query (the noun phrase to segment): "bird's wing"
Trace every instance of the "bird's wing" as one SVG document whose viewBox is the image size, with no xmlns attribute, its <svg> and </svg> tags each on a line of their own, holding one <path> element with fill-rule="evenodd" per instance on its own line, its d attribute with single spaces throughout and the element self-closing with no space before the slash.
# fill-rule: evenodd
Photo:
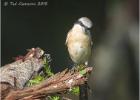
<svg viewBox="0 0 140 100">
<path fill-rule="evenodd" d="M 65 43 L 66 46 L 67 44 L 69 39 L 71 34 L 70 35 L 71 31 L 72 30 L 70 30 L 67 35 Z"/>
<path fill-rule="evenodd" d="M 90 31 L 88 30 L 86 31 L 89 36 L 91 43 L 91 47 L 93 44 L 92 37 Z"/>
</svg>

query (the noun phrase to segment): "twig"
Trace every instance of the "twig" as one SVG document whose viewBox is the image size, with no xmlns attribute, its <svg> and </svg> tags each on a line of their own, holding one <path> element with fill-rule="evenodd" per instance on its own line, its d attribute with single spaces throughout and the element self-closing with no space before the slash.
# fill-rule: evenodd
<svg viewBox="0 0 140 100">
<path fill-rule="evenodd" d="M 40 57 L 43 56 L 44 51 L 39 48 L 31 48 L 25 57 L 24 55 L 23 58 L 17 58 L 17 61 L 14 62 L 10 64 L 6 65 L 1 68 L 0 69 L 2 73 L 1 72 L 0 77 L 2 78 L 0 86 L 1 85 L 3 88 L 1 88 L 1 94 L 3 94 L 1 98 L 7 100 L 40 100 L 40 99 L 50 95 L 51 94 L 52 94 L 65 91 L 75 86 L 78 86 L 84 84 L 87 80 L 87 79 L 84 75 L 77 71 L 74 72 L 70 70 L 66 69 L 64 71 L 60 72 L 59 72 L 43 81 L 40 84 L 32 86 L 33 87 L 24 87 L 27 82 L 31 77 L 34 73 L 34 72 L 38 72 L 43 66 L 43 59 Z M 88 67 L 84 69 L 85 74 L 90 72 L 92 71 L 92 67 Z"/>
</svg>

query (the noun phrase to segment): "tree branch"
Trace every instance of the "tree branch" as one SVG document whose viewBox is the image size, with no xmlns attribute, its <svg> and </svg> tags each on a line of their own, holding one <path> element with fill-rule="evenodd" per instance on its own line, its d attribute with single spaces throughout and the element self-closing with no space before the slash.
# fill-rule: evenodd
<svg viewBox="0 0 140 100">
<path fill-rule="evenodd" d="M 0 88 L 2 89 L 1 92 L 3 94 L 1 98 L 7 100 L 33 100 L 37 99 L 38 100 L 48 95 L 60 92 L 65 91 L 73 87 L 74 86 L 76 86 L 84 84 L 87 80 L 87 79 L 84 75 L 77 71 L 73 71 L 66 69 L 64 71 L 56 73 L 56 74 L 46 79 L 39 84 L 31 87 L 24 87 L 27 82 L 31 77 L 35 71 L 38 71 L 41 67 L 42 69 L 43 61 L 42 63 L 43 59 L 39 57 L 43 56 L 42 52 L 40 56 L 35 55 L 37 54 L 39 49 L 32 49 L 28 54 L 21 59 L 19 59 L 13 63 L 3 66 L 0 70 L 2 70 L 2 72 L 0 76 L 2 78 L 0 86 L 1 85 L 4 88 Z M 92 67 L 88 67 L 83 70 L 86 73 L 88 73 L 92 71 Z M 28 71 L 28 75 L 25 75 L 24 71 L 27 71 L 28 68 L 26 67 L 32 67 L 33 71 Z M 14 74 L 10 74 L 10 72 L 12 72 L 8 70 L 12 68 L 16 68 L 12 70 L 14 70 Z M 3 78 L 4 72 L 5 72 L 7 76 Z M 25 76 L 23 77 L 21 81 L 20 77 L 21 77 Z M 23 72 L 24 73 L 23 76 L 21 72 Z M 18 68 L 22 68 L 22 70 L 22 71 L 20 69 Z M 9 75 L 13 76 L 11 77 L 9 77 Z M 20 74 L 15 74 L 18 73 Z M 21 67 L 25 67 L 23 68 Z M 7 72 L 9 71 L 9 73 Z M 17 75 L 19 76 L 16 76 Z"/>
</svg>

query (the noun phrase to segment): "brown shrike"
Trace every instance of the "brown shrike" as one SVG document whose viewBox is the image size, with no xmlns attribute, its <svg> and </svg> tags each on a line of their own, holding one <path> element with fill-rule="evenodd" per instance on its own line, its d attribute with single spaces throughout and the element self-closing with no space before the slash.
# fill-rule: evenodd
<svg viewBox="0 0 140 100">
<path fill-rule="evenodd" d="M 90 32 L 90 30 L 89 30 L 92 26 L 92 22 L 89 18 L 85 17 L 82 17 L 78 19 L 79 20 L 75 22 L 71 30 L 68 32 L 65 44 L 67 45 L 68 51 L 70 56 L 72 60 L 75 64 L 83 64 L 87 65 L 88 63 L 89 58 L 91 55 L 92 44 L 92 40 Z"/>
</svg>

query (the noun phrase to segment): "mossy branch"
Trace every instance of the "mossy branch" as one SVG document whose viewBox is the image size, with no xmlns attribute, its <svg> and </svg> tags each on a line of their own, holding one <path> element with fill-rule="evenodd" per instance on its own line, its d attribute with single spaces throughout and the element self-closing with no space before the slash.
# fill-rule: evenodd
<svg viewBox="0 0 140 100">
<path fill-rule="evenodd" d="M 36 70 L 34 71 L 38 72 L 40 69 L 40 68 L 46 68 L 45 70 L 46 72 L 42 74 L 37 75 L 33 72 L 31 70 L 32 74 L 26 75 L 25 78 L 27 80 L 27 79 L 28 77 L 31 82 L 31 79 L 29 78 L 32 78 L 32 79 L 32 83 L 35 78 L 38 82 L 33 85 L 30 84 L 30 87 L 25 87 L 21 86 L 25 84 L 25 80 L 24 82 L 23 80 L 24 84 L 22 83 L 20 86 L 20 87 L 16 87 L 19 81 L 18 78 L 20 76 L 12 76 L 14 80 L 15 81 L 1 81 L 1 86 L 7 86 L 1 90 L 2 94 L 6 94 L 5 95 L 1 95 L 3 99 L 8 100 L 30 100 L 41 99 L 52 94 L 62 92 L 70 89 L 76 86 L 82 85 L 83 84 L 87 81 L 86 74 L 92 71 L 92 67 L 87 67 L 82 69 L 82 71 L 74 71 L 66 69 L 64 71 L 53 74 L 49 68 L 48 70 L 49 63 L 47 62 L 44 63 L 44 59 L 42 50 L 40 49 L 34 48 L 29 51 L 26 56 L 25 55 L 22 59 L 18 59 L 18 63 L 16 63 L 16 66 L 19 67 L 18 65 L 24 65 L 25 61 L 26 62 L 26 66 L 30 67 L 31 66 L 34 68 L 35 66 Z M 14 63 L 9 64 L 8 66 L 10 67 L 12 66 L 11 64 L 15 64 L 16 60 Z M 42 77 L 46 74 L 48 74 L 48 76 L 46 77 Z M 30 65 L 29 63 L 28 65 L 27 61 L 31 63 L 33 64 Z M 4 71 L 4 67 L 8 69 L 8 68 L 4 66 L 3 65 L 3 69 Z M 33 63 L 38 63 L 39 63 L 38 65 Z M 72 91 L 78 91 L 76 89 Z M 42 65 L 46 65 L 43 67 L 42 66 Z M 29 75 L 33 77 L 29 77 Z M 30 60 L 33 61 L 31 62 L 30 61 Z M 28 81 L 26 81 L 27 84 Z M 23 87 L 24 88 L 20 88 L 21 87 Z M 57 98 L 56 96 L 55 100 Z M 34 60 L 31 59 L 36 59 Z M 17 69 L 16 72 L 18 71 Z M 10 70 L 6 70 L 8 71 Z M 7 73 L 8 75 L 8 72 Z M 1 76 L 2 78 L 2 75 Z M 12 83 L 13 82 L 15 83 Z"/>
</svg>

